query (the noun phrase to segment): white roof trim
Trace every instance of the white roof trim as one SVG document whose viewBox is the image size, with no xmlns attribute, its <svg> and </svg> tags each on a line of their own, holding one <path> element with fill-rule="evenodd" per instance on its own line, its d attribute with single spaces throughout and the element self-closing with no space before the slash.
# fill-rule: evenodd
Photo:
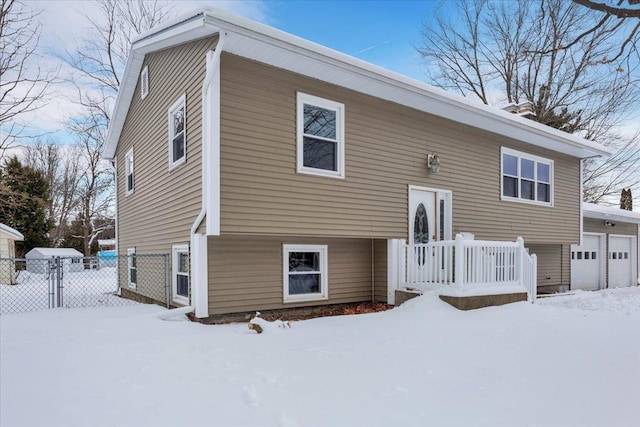
<svg viewBox="0 0 640 427">
<path fill-rule="evenodd" d="M 613 207 L 603 206 L 590 203 L 583 203 L 583 217 L 594 219 L 611 220 L 620 222 L 640 224 L 640 212 L 629 211 Z"/>
<path fill-rule="evenodd" d="M 7 234 L 15 240 L 21 241 L 24 240 L 24 235 L 18 231 L 13 228 L 8 226 L 8 225 L 1 223 L 0 224 L 0 231 L 6 234 Z"/>
<path fill-rule="evenodd" d="M 222 29 L 227 32 L 224 51 L 321 80 L 455 121 L 538 146 L 581 158 L 610 155 L 612 151 L 604 146 L 498 109 L 468 99 L 396 73 L 268 26 L 219 10 L 204 8 L 157 28 L 135 40 L 132 47 L 107 138 L 104 154 L 105 158 L 112 159 L 137 82 L 145 54 L 218 33 Z"/>
</svg>

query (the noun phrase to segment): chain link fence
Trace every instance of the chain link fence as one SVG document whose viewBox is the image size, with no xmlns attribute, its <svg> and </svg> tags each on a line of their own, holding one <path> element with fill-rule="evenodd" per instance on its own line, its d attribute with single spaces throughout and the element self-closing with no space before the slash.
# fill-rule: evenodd
<svg viewBox="0 0 640 427">
<path fill-rule="evenodd" d="M 12 313 L 28 312 L 61 307 L 69 308 L 131 305 L 137 302 L 154 303 L 166 305 L 169 300 L 169 254 L 137 254 L 101 259 L 94 257 L 57 257 L 46 259 L 34 259 L 0 258 L 0 315 Z"/>
</svg>

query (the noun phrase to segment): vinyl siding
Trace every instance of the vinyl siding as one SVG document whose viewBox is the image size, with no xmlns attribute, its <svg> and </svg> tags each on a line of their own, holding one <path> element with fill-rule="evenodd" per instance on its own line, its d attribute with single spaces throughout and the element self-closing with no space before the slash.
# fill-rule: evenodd
<svg viewBox="0 0 640 427">
<path fill-rule="evenodd" d="M 201 208 L 201 85 L 205 75 L 205 56 L 207 51 L 215 47 L 215 39 L 209 38 L 153 53 L 147 56 L 144 65 L 149 69 L 149 95 L 141 101 L 139 82 L 130 107 L 117 149 L 118 197 L 118 246 L 120 254 L 126 254 L 126 247 L 135 247 L 138 254 L 151 253 L 170 253 L 172 244 L 189 243 L 191 226 Z M 185 129 L 186 135 L 186 162 L 169 171 L 168 124 L 168 109 L 182 94 L 186 95 Z M 132 146 L 134 150 L 134 194 L 125 195 L 125 155 Z"/>
<path fill-rule="evenodd" d="M 374 301 L 386 303 L 387 299 L 387 240 L 377 239 L 374 242 Z"/>
<path fill-rule="evenodd" d="M 579 239 L 579 160 L 457 123 L 326 83 L 228 54 L 223 54 L 221 76 L 221 229 L 223 234 L 300 235 L 380 238 L 407 238 L 407 186 L 411 184 L 453 191 L 453 232 L 471 232 L 479 239 L 513 240 L 521 235 L 527 243 L 576 243 Z M 296 95 L 298 91 L 345 104 L 346 179 L 335 179 L 296 173 Z M 501 145 L 555 161 L 555 207 L 548 207 L 500 200 L 500 149 Z M 431 174 L 426 167 L 426 154 L 438 151 L 443 166 L 439 174 Z"/>
<path fill-rule="evenodd" d="M 553 286 L 568 285 L 570 281 L 570 245 L 527 245 L 531 254 L 536 254 L 537 258 L 537 287 Z"/>
<path fill-rule="evenodd" d="M 209 279 L 209 310 L 212 315 L 238 312 L 321 305 L 326 304 L 371 301 L 371 239 L 327 239 L 291 237 L 221 236 L 208 238 L 209 249 L 208 269 Z M 283 277 L 282 266 L 283 244 L 301 244 L 328 245 L 328 285 L 329 299 L 320 301 L 283 304 Z"/>
<path fill-rule="evenodd" d="M 610 221 L 615 223 L 615 227 L 606 227 L 604 224 L 605 221 L 601 219 L 597 219 L 583 218 L 583 231 L 585 232 L 611 234 L 618 235 L 623 235 L 638 236 L 638 224 L 626 223 L 616 221 Z"/>
</svg>

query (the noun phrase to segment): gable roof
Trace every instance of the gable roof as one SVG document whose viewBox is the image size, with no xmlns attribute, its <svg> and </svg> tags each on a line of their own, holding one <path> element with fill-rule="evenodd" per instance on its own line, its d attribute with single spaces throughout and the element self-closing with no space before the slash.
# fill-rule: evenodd
<svg viewBox="0 0 640 427">
<path fill-rule="evenodd" d="M 630 211 L 614 207 L 603 206 L 585 202 L 583 205 L 583 217 L 587 218 L 596 219 L 610 220 L 628 223 L 640 224 L 640 212 Z"/>
<path fill-rule="evenodd" d="M 133 41 L 111 120 L 103 155 L 107 159 L 113 159 L 128 110 L 146 54 L 224 32 L 226 36 L 223 51 L 317 79 L 461 123 L 576 157 L 585 158 L 610 155 L 611 151 L 602 145 L 480 103 L 432 86 L 257 22 L 221 10 L 202 8 L 153 29 L 149 32 L 141 35 Z"/>
<path fill-rule="evenodd" d="M 24 240 L 24 235 L 18 231 L 7 225 L 2 223 L 0 223 L 0 233 L 2 233 L 8 235 L 13 240 L 17 240 L 21 241 Z"/>
<path fill-rule="evenodd" d="M 75 249 L 71 248 L 49 248 L 37 247 L 29 251 L 25 256 L 26 258 L 49 257 L 57 256 L 64 257 L 83 257 L 83 254 Z"/>
</svg>

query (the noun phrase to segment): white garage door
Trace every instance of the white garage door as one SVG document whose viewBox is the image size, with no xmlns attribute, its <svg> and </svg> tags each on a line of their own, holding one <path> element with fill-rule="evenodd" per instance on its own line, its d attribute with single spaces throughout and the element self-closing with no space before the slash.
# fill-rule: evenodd
<svg viewBox="0 0 640 427">
<path fill-rule="evenodd" d="M 583 234 L 583 245 L 571 245 L 571 289 L 595 290 L 604 288 L 603 277 L 604 263 L 604 259 L 602 255 L 602 243 L 605 236 L 601 234 Z"/>
<path fill-rule="evenodd" d="M 630 236 L 609 235 L 609 252 L 608 256 L 609 268 L 609 288 L 620 287 L 627 287 L 634 285 L 633 274 L 634 260 L 636 256 L 635 251 L 634 238 Z"/>
</svg>

